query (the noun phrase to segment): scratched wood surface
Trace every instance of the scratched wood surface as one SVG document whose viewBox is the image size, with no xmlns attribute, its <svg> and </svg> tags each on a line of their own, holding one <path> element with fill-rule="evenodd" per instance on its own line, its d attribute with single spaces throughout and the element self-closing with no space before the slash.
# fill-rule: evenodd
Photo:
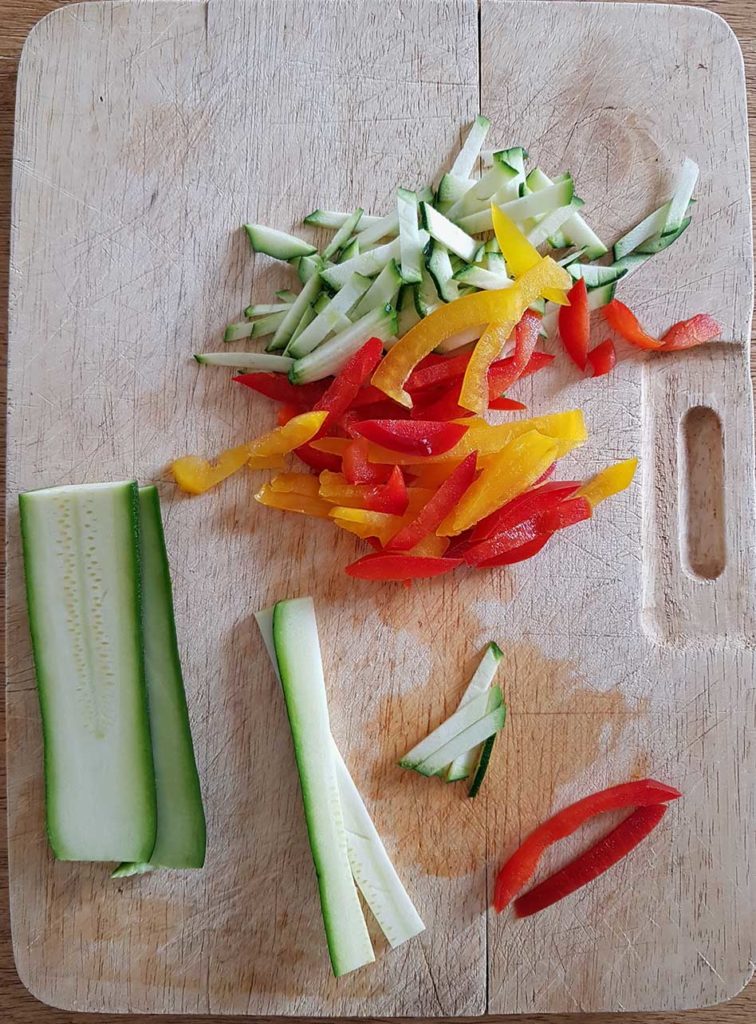
<svg viewBox="0 0 756 1024">
<path fill-rule="evenodd" d="M 25 55 L 19 104 L 10 366 L 8 694 L 11 888 L 16 956 L 21 978 L 43 999 L 71 1009 L 201 1012 L 437 1015 L 691 1005 L 727 999 L 747 980 L 753 919 L 745 848 L 754 813 L 753 780 L 737 770 L 748 758 L 753 615 L 750 468 L 753 459 L 746 352 L 751 302 L 744 110 L 734 43 L 714 20 L 664 11 L 652 25 L 631 63 L 617 41 L 641 29 L 647 12 L 559 5 L 560 29 L 545 42 L 559 71 L 528 110 L 538 80 L 523 78 L 514 42 L 545 22 L 538 5 L 483 5 L 481 95 L 479 99 L 477 14 L 473 5 L 400 5 L 392 14 L 403 45 L 384 59 L 382 24 L 365 4 L 317 12 L 303 4 L 159 4 L 69 9 L 36 30 Z M 306 205 L 384 204 L 394 183 L 426 181 L 478 106 L 492 115 L 504 142 L 523 140 L 548 169 L 571 166 L 603 229 L 620 231 L 662 197 L 677 159 L 689 151 L 703 164 L 697 245 L 673 254 L 654 290 L 639 275 L 637 297 L 661 327 L 690 297 L 679 282 L 697 279 L 696 303 L 721 315 L 728 343 L 663 365 L 630 360 L 607 388 L 575 384 L 566 370 L 529 398 L 539 408 L 584 405 L 594 436 L 574 465 L 587 471 L 612 454 L 643 453 L 644 478 L 597 523 L 531 570 L 499 578 L 481 594 L 479 579 L 431 586 L 413 594 L 355 589 L 338 574 L 355 546 L 317 527 L 249 514 L 253 480 L 233 482 L 213 501 L 177 501 L 161 470 L 176 450 L 211 450 L 263 426 L 264 412 L 233 393 L 224 375 L 195 370 L 185 361 L 246 300 L 282 278 L 251 260 L 235 228 L 247 216 L 292 226 Z M 114 887 L 102 869 L 51 864 L 42 838 L 38 727 L 15 542 L 15 493 L 37 484 L 132 473 L 162 480 L 193 718 L 210 817 L 211 856 L 206 871 Z M 258 605 L 289 591 L 292 575 L 319 601 L 337 734 L 430 930 L 426 936 L 345 984 L 329 983 L 285 724 L 249 616 Z M 654 772 L 686 789 L 686 802 L 644 857 L 540 923 L 486 920 L 486 866 L 559 801 L 629 771 Z M 479 644 L 493 634 L 506 644 L 510 725 L 487 799 L 472 807 L 455 794 L 399 775 L 394 755 L 454 703 Z M 724 421 L 728 564 L 718 581 L 702 585 L 681 568 L 679 530 L 688 484 L 677 486 L 677 424 L 690 405 L 712 406 Z M 716 75 L 677 75 L 656 58 L 658 47 L 717 57 Z M 710 283 L 698 281 L 696 254 L 714 238 Z M 678 90 L 698 90 L 697 118 L 679 118 Z M 714 130 L 729 154 L 726 172 L 702 144 Z M 544 134 L 542 106 L 575 110 Z M 298 900 L 274 900 L 283 883 Z M 596 163 L 584 156 L 601 142 Z"/>
</svg>

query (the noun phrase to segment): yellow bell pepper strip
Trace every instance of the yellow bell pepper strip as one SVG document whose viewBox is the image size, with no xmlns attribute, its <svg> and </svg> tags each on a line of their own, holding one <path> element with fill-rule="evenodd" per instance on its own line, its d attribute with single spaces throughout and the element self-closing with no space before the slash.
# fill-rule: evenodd
<svg viewBox="0 0 756 1024">
<path fill-rule="evenodd" d="M 585 497 L 593 507 L 603 501 L 627 488 L 632 481 L 637 467 L 638 458 L 631 458 L 608 467 L 601 471 L 583 485 L 576 493 L 575 497 Z"/>
<path fill-rule="evenodd" d="M 292 473 L 282 473 L 272 478 L 269 482 L 270 489 L 275 492 L 286 493 L 292 493 L 317 497 L 319 493 L 319 478 L 309 473 L 290 472 Z"/>
<path fill-rule="evenodd" d="M 470 486 L 457 506 L 437 528 L 436 533 L 440 536 L 454 536 L 466 530 L 530 487 L 556 459 L 557 444 L 553 439 L 532 430 L 510 441 L 484 468 L 477 480 Z"/>
<path fill-rule="evenodd" d="M 190 455 L 177 459 L 172 463 L 171 470 L 178 486 L 187 493 L 202 494 L 238 471 L 246 464 L 255 469 L 281 468 L 281 457 L 311 439 L 319 430 L 328 414 L 323 411 L 305 413 L 293 418 L 287 423 L 254 440 L 221 453 L 214 465 L 198 456 Z"/>
<path fill-rule="evenodd" d="M 493 202 L 491 206 L 493 225 L 496 237 L 510 273 L 516 279 L 538 264 L 542 258 L 538 251 L 528 240 L 511 219 Z M 563 290 L 569 289 L 572 283 L 571 279 L 562 291 L 561 286 L 543 292 L 543 297 L 559 305 L 569 305 Z"/>
<path fill-rule="evenodd" d="M 466 367 L 459 399 L 460 406 L 482 415 L 491 406 L 489 370 L 512 333 L 515 339 L 515 351 L 512 360 L 509 381 L 502 377 L 502 392 L 519 378 L 527 366 L 538 342 L 541 321 L 539 316 L 527 309 L 511 332 L 508 324 L 490 324 L 480 339 Z"/>
<path fill-rule="evenodd" d="M 433 495 L 434 491 L 424 488 L 408 488 L 409 501 L 407 510 L 403 516 L 361 509 L 330 505 L 330 516 L 338 526 L 364 539 L 375 537 L 384 545 L 401 529 L 410 523 Z"/>
<path fill-rule="evenodd" d="M 255 500 L 264 505 L 273 508 L 328 519 L 333 506 L 316 495 L 305 494 L 293 491 L 274 490 L 270 483 L 266 483 L 255 496 Z"/>
<path fill-rule="evenodd" d="M 539 258 L 539 263 L 525 272 L 516 283 L 504 289 L 487 291 L 465 296 L 440 307 L 408 331 L 388 352 L 373 375 L 372 384 L 404 407 L 412 408 L 412 397 L 404 388 L 405 383 L 419 362 L 433 351 L 440 343 L 463 329 L 491 322 L 510 323 L 509 334 L 532 302 L 550 288 L 569 288 L 573 282 L 569 274 L 549 257 Z M 498 350 L 486 365 L 486 370 L 497 354 Z"/>
</svg>

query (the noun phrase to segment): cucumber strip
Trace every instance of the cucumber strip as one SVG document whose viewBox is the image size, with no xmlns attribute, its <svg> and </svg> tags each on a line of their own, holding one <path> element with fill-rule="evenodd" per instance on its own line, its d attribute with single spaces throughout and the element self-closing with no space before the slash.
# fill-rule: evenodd
<svg viewBox="0 0 756 1024">
<path fill-rule="evenodd" d="M 441 724 L 400 759 L 399 764 L 402 768 L 415 769 L 430 758 L 435 752 L 443 748 L 456 736 L 465 731 L 472 725 L 485 717 L 501 705 L 503 701 L 501 690 L 497 687 L 486 692 L 482 692 L 470 699 L 465 705 L 461 706 Z M 456 755 L 452 755 L 443 763 L 450 764 Z M 461 753 L 468 748 L 463 746 Z"/>
<path fill-rule="evenodd" d="M 283 321 L 288 310 L 272 314 L 253 322 L 251 338 L 259 338 L 268 336 L 274 334 L 277 329 Z"/>
<path fill-rule="evenodd" d="M 569 254 L 556 261 L 559 265 L 565 268 L 569 268 L 569 265 L 583 257 L 585 253 L 584 249 L 581 248 Z"/>
<path fill-rule="evenodd" d="M 143 873 L 151 868 L 202 868 L 205 859 L 206 825 L 191 733 L 175 625 L 171 581 L 158 493 L 154 486 L 139 488 L 139 547 L 140 553 L 143 645 L 157 801 L 157 837 L 149 862 L 121 864 L 114 874 L 120 876 Z"/>
<path fill-rule="evenodd" d="M 423 318 L 436 309 L 440 307 L 441 303 L 433 279 L 428 271 L 424 269 L 421 282 L 413 286 L 413 293 L 415 308 L 419 317 Z"/>
<path fill-rule="evenodd" d="M 497 254 L 501 255 L 501 249 L 498 241 L 495 237 L 488 240 L 485 244 L 485 249 L 486 253 L 491 254 Z"/>
<path fill-rule="evenodd" d="M 404 285 L 400 290 L 399 296 L 397 302 L 397 336 L 400 338 L 419 322 L 421 318 L 417 311 L 415 304 L 414 291 L 414 286 Z"/>
<path fill-rule="evenodd" d="M 447 249 L 469 262 L 474 261 L 479 245 L 471 236 L 432 207 L 429 203 L 421 203 L 421 215 L 424 225 L 430 236 L 445 245 Z"/>
<path fill-rule="evenodd" d="M 456 735 L 414 769 L 421 774 L 431 776 L 443 773 L 451 762 L 467 750 L 476 748 L 491 736 L 496 734 L 504 726 L 506 715 L 506 707 L 502 704 L 487 715 Z"/>
<path fill-rule="evenodd" d="M 301 384 L 319 380 L 338 372 L 347 360 L 352 355 L 371 337 L 376 337 L 385 342 L 395 337 L 397 328 L 397 319 L 393 308 L 387 305 L 384 309 L 374 309 L 348 328 L 324 342 L 317 349 L 301 359 L 295 361 L 289 372 L 289 377 L 292 383 Z"/>
<path fill-rule="evenodd" d="M 506 151 L 493 153 L 493 166 L 459 198 L 446 212 L 446 216 L 453 221 L 457 221 L 462 217 L 481 210 L 487 209 L 494 194 L 518 176 L 518 171 L 506 161 Z"/>
<path fill-rule="evenodd" d="M 275 292 L 276 297 L 283 303 L 290 305 L 297 297 L 296 293 L 288 289 L 283 289 Z M 248 315 L 245 311 L 245 315 Z"/>
<path fill-rule="evenodd" d="M 549 241 L 553 248 L 565 248 L 566 238 L 557 237 L 556 233 L 573 217 L 576 212 L 584 206 L 584 201 L 576 196 L 569 203 L 543 216 L 533 228 L 527 234 L 528 241 L 535 247 Z"/>
<path fill-rule="evenodd" d="M 490 120 L 479 114 L 475 119 L 462 147 L 451 168 L 450 174 L 460 178 L 469 178 L 477 160 L 491 124 Z"/>
<path fill-rule="evenodd" d="M 224 342 L 231 342 L 252 337 L 254 328 L 254 323 L 245 321 L 228 324 L 224 333 Z"/>
<path fill-rule="evenodd" d="M 487 646 L 482 658 L 477 667 L 460 701 L 459 707 L 463 707 L 480 694 L 488 691 L 492 684 L 499 666 L 503 653 L 495 642 L 491 642 Z M 480 756 L 480 750 L 474 748 L 453 761 L 449 768 L 447 775 L 448 781 L 457 781 L 467 778 L 473 770 Z"/>
<path fill-rule="evenodd" d="M 340 251 L 337 262 L 345 262 L 358 256 L 361 251 L 359 239 L 355 237 L 348 242 L 348 244 Z"/>
<path fill-rule="evenodd" d="M 406 283 L 419 283 L 422 277 L 422 246 L 420 242 L 418 219 L 418 205 L 416 193 L 400 187 L 397 191 L 397 213 L 399 225 L 400 261 L 402 279 Z"/>
<path fill-rule="evenodd" d="M 666 234 L 676 231 L 680 228 L 691 200 L 699 175 L 699 167 L 692 159 L 686 158 L 679 173 L 665 221 L 661 233 Z"/>
<path fill-rule="evenodd" d="M 321 255 L 324 260 L 329 260 L 346 244 L 355 232 L 363 214 L 363 209 L 358 207 L 347 219 L 336 232 L 331 241 L 323 250 Z"/>
<path fill-rule="evenodd" d="M 492 753 L 496 738 L 499 733 L 495 733 L 487 739 L 480 749 L 480 755 L 475 772 L 468 794 L 469 798 L 475 798 L 479 791 L 489 766 Z"/>
<path fill-rule="evenodd" d="M 99 861 L 149 861 L 156 839 L 156 798 L 142 648 L 138 538 L 138 493 L 135 481 L 58 487 L 20 494 L 19 503 L 27 599 L 43 731 L 47 834 L 55 858 L 62 860 Z"/>
<path fill-rule="evenodd" d="M 324 291 L 318 297 L 315 301 L 312 306 L 316 313 L 321 313 L 329 304 L 331 302 L 332 296 Z"/>
<path fill-rule="evenodd" d="M 473 265 L 462 269 L 454 275 L 455 280 L 461 283 L 475 287 L 482 290 L 489 289 L 504 289 L 513 283 L 504 271 L 493 272 L 482 267 Z"/>
<path fill-rule="evenodd" d="M 561 233 L 564 237 L 565 242 L 584 250 L 585 258 L 591 260 L 599 258 L 608 251 L 608 247 L 590 227 L 580 214 L 576 214 L 563 225 Z M 553 180 L 549 177 L 539 168 L 535 168 L 528 176 L 527 180 L 533 191 L 540 191 L 544 188 L 554 184 Z M 555 242 L 562 242 L 563 238 L 554 238 Z M 554 245 L 554 248 L 562 248 L 564 245 Z"/>
<path fill-rule="evenodd" d="M 305 217 L 303 223 L 310 225 L 328 229 L 339 230 L 353 214 L 342 212 L 320 209 L 316 209 Z M 362 213 L 360 220 L 360 224 L 362 228 L 366 228 L 375 224 L 383 218 Z"/>
<path fill-rule="evenodd" d="M 322 282 L 319 275 L 313 275 L 304 285 L 296 300 L 288 310 L 273 336 L 267 347 L 269 351 L 285 349 L 290 341 L 295 330 L 306 310 L 316 299 L 322 287 Z"/>
<path fill-rule="evenodd" d="M 311 278 L 318 275 L 323 266 L 323 262 L 318 254 L 299 258 L 296 262 L 296 267 L 299 278 L 303 285 L 307 283 Z"/>
<path fill-rule="evenodd" d="M 252 304 L 245 308 L 244 315 L 248 318 L 254 318 L 281 312 L 286 312 L 297 296 L 293 293 L 287 293 L 292 295 L 292 300 L 283 302 L 274 303 Z"/>
<path fill-rule="evenodd" d="M 315 246 L 285 232 L 257 224 L 245 224 L 244 227 L 252 247 L 253 251 L 266 254 L 274 258 L 285 261 L 298 257 L 308 256 L 316 252 Z"/>
<path fill-rule="evenodd" d="M 292 340 L 286 350 L 286 354 L 296 359 L 302 358 L 317 347 L 333 330 L 345 330 L 350 324 L 348 315 L 355 305 L 372 285 L 370 279 L 355 273 L 350 276 L 344 287 L 331 298 L 326 307 L 320 312 L 297 338 Z"/>
<path fill-rule="evenodd" d="M 616 281 L 588 290 L 588 306 L 590 311 L 594 311 L 608 304 L 614 297 L 616 289 Z M 551 303 L 547 303 L 541 326 L 541 336 L 551 336 L 557 328 L 558 307 Z"/>
<path fill-rule="evenodd" d="M 390 260 L 400 258 L 400 242 L 398 238 L 391 242 L 366 252 L 361 253 L 358 257 L 340 264 L 321 270 L 321 278 L 327 285 L 335 290 L 341 288 L 352 275 L 356 273 L 367 277 L 371 277 L 379 273 Z"/>
<path fill-rule="evenodd" d="M 618 280 L 628 272 L 625 268 L 617 266 L 605 266 L 589 264 L 584 264 L 577 262 L 571 262 L 566 268 L 573 280 L 584 279 L 588 288 L 592 288 L 610 283 Z"/>
<path fill-rule="evenodd" d="M 625 270 L 627 276 L 638 270 L 656 254 L 667 248 L 682 235 L 691 223 L 691 217 L 686 217 L 678 229 L 665 235 L 658 235 L 643 242 L 634 251 L 623 256 L 612 264 L 613 269 Z"/>
<path fill-rule="evenodd" d="M 482 334 L 486 325 L 476 325 L 465 329 L 446 339 L 437 346 L 436 352 L 441 353 L 448 353 L 465 346 L 478 339 Z"/>
<path fill-rule="evenodd" d="M 403 277 L 395 260 L 390 260 L 371 284 L 358 303 L 351 314 L 353 320 L 359 319 L 373 309 L 379 307 L 383 308 L 387 304 L 394 305 L 403 281 Z M 337 296 L 341 295 L 340 291 Z"/>
<path fill-rule="evenodd" d="M 459 297 L 459 284 L 454 278 L 454 273 L 448 251 L 444 245 L 432 239 L 426 251 L 426 266 L 428 273 L 432 279 L 437 293 L 443 302 L 450 302 Z"/>
<path fill-rule="evenodd" d="M 567 176 L 538 192 L 532 192 L 516 199 L 502 203 L 497 200 L 497 204 L 516 224 L 521 224 L 529 218 L 549 213 L 571 202 L 574 192 L 574 187 L 571 177 Z M 460 219 L 458 223 L 460 228 L 472 234 L 490 231 L 493 227 L 491 212 L 490 208 Z"/>
<path fill-rule="evenodd" d="M 445 212 L 445 208 L 451 205 L 461 198 L 467 191 L 475 185 L 475 181 L 468 178 L 460 178 L 448 172 L 441 178 L 435 199 L 434 205 L 442 212 Z"/>
<path fill-rule="evenodd" d="M 666 221 L 671 205 L 670 200 L 650 214 L 619 239 L 613 246 L 613 258 L 617 261 L 632 252 L 641 244 L 661 232 Z"/>
<path fill-rule="evenodd" d="M 317 875 L 324 926 L 334 976 L 339 977 L 374 961 L 374 955 L 348 858 L 346 835 L 334 762 L 329 719 L 319 640 L 312 598 L 280 601 L 273 610 L 273 632 L 275 652 L 291 730 L 302 795 L 309 840 Z"/>
<path fill-rule="evenodd" d="M 483 268 L 495 273 L 506 273 L 506 262 L 502 254 L 497 252 L 487 252 L 482 262 Z"/>
<path fill-rule="evenodd" d="M 214 352 L 194 355 L 195 360 L 202 365 L 221 366 L 263 372 L 275 372 L 288 373 L 294 363 L 293 359 L 279 355 L 257 352 Z"/>
<path fill-rule="evenodd" d="M 288 355 L 291 347 L 295 345 L 297 340 L 306 328 L 315 318 L 317 314 L 313 304 L 307 307 L 295 329 L 287 346 L 283 353 L 284 355 Z"/>
<path fill-rule="evenodd" d="M 360 243 L 363 248 L 373 245 L 382 239 L 390 237 L 393 238 L 399 234 L 399 220 L 398 213 L 396 210 L 391 213 L 383 217 L 377 219 L 374 223 L 358 233 L 357 237 Z"/>
<path fill-rule="evenodd" d="M 390 945 L 395 948 L 423 931 L 425 927 L 394 867 L 341 754 L 332 738 L 332 747 L 346 836 L 347 852 L 353 877 Z M 254 614 L 274 671 L 280 682 L 273 638 L 273 607 Z"/>
</svg>

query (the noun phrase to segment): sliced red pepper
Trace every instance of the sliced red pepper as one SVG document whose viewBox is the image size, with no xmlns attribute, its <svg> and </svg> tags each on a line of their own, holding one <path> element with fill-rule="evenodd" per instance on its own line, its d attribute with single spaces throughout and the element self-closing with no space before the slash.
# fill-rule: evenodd
<svg viewBox="0 0 756 1024">
<path fill-rule="evenodd" d="M 589 374 L 593 377 L 598 377 L 609 373 L 614 367 L 616 363 L 616 350 L 612 339 L 606 339 L 593 348 L 587 355 L 587 368 L 592 372 Z"/>
<path fill-rule="evenodd" d="M 713 317 L 707 314 L 697 314 L 691 318 L 675 324 L 665 333 L 661 340 L 664 351 L 677 351 L 703 344 L 719 337 L 722 332 L 722 328 Z"/>
<path fill-rule="evenodd" d="M 512 367 L 515 360 L 515 356 L 510 356 L 493 363 L 489 369 L 488 377 L 489 389 L 489 394 L 491 398 L 498 396 L 508 387 L 507 381 L 511 380 Z M 522 377 L 535 373 L 549 365 L 554 361 L 554 355 L 541 351 L 533 351 L 524 369 L 520 375 Z"/>
<path fill-rule="evenodd" d="M 489 399 L 488 409 L 498 411 L 525 411 L 528 407 L 520 402 L 502 396 L 494 399 Z"/>
<path fill-rule="evenodd" d="M 402 554 L 393 554 L 382 553 L 366 556 L 347 566 L 345 572 L 352 577 L 369 580 L 402 581 L 438 576 L 450 572 L 462 564 L 461 559 L 430 557 L 419 557 Z"/>
<path fill-rule="evenodd" d="M 578 523 L 590 518 L 592 514 L 592 504 L 585 498 L 573 498 L 559 501 L 555 506 L 542 508 L 526 519 L 499 530 L 487 539 L 470 547 L 464 554 L 465 561 L 472 565 L 477 565 L 494 559 L 524 544 L 532 542 L 544 534 L 550 534 Z"/>
<path fill-rule="evenodd" d="M 369 442 L 364 438 L 355 438 L 345 449 L 342 458 L 341 469 L 347 481 L 351 484 L 374 484 L 385 483 L 388 479 L 392 469 L 389 465 L 369 463 L 368 458 Z M 337 462 L 339 457 L 334 456 Z"/>
<path fill-rule="evenodd" d="M 614 786 L 590 795 L 574 803 L 556 814 L 534 830 L 508 859 L 500 870 L 496 880 L 493 906 L 500 913 L 531 879 L 545 851 L 557 841 L 574 833 L 581 825 L 601 813 L 632 807 L 655 805 L 679 798 L 682 794 L 677 790 L 652 779 L 644 779 Z"/>
<path fill-rule="evenodd" d="M 394 466 L 388 479 L 385 484 L 366 487 L 364 509 L 371 511 L 380 512 L 402 516 L 407 510 L 409 499 L 406 485 L 400 466 Z"/>
<path fill-rule="evenodd" d="M 327 411 L 328 416 L 321 431 L 321 436 L 332 422 L 338 419 L 347 411 L 362 387 L 372 374 L 380 361 L 383 353 L 383 343 L 377 338 L 371 338 L 347 361 L 314 407 L 314 411 Z"/>
<path fill-rule="evenodd" d="M 458 404 L 461 388 L 461 377 L 449 386 L 448 390 L 442 391 L 424 392 L 415 402 L 411 411 L 411 419 L 445 421 L 468 418 L 474 415 L 471 411 L 464 408 Z M 489 399 L 489 409 L 500 411 L 522 411 L 527 408 L 524 404 L 505 397 Z M 425 395 L 430 395 L 429 399 L 425 400 Z"/>
<path fill-rule="evenodd" d="M 523 374 L 528 366 L 533 355 L 538 341 L 541 322 L 540 316 L 528 309 L 514 328 L 515 350 L 513 356 L 506 360 L 497 361 L 501 363 L 508 362 L 506 369 L 502 366 L 497 369 L 494 375 L 498 395 L 513 385 Z M 498 363 L 493 363 L 489 370 L 489 396 L 491 393 L 491 372 Z"/>
<path fill-rule="evenodd" d="M 575 858 L 558 871 L 515 901 L 514 910 L 517 917 L 530 916 L 554 904 L 594 880 L 625 857 L 656 828 L 669 808 L 665 803 L 638 808 L 614 829 L 582 854 Z"/>
<path fill-rule="evenodd" d="M 472 353 L 470 350 L 455 357 L 436 357 L 436 361 L 429 365 L 420 364 L 407 381 L 406 389 L 414 395 L 419 392 L 432 389 L 459 381 L 460 385 Z M 511 377 L 515 356 L 510 356 L 493 362 L 488 371 L 489 393 L 491 397 L 497 397 L 507 387 Z M 520 375 L 525 376 L 536 372 L 553 362 L 554 356 L 546 352 L 534 351 Z"/>
<path fill-rule="evenodd" d="M 648 350 L 660 350 L 664 344 L 650 335 L 642 328 L 638 320 L 629 308 L 623 303 L 614 298 L 607 306 L 603 307 L 603 315 L 608 324 L 626 341 L 638 347 Z"/>
<path fill-rule="evenodd" d="M 539 486 L 551 478 L 556 470 L 557 466 L 557 462 L 556 461 L 534 482 L 533 487 Z"/>
<path fill-rule="evenodd" d="M 319 473 L 326 469 L 335 472 L 340 472 L 342 468 L 340 456 L 330 453 L 320 451 L 314 448 L 309 443 L 299 447 L 294 450 L 294 454 L 307 466 Z"/>
<path fill-rule="evenodd" d="M 586 368 L 590 330 L 590 312 L 588 304 L 587 290 L 584 278 L 579 278 L 567 293 L 570 305 L 560 307 L 558 313 L 558 321 L 559 333 L 567 354 L 581 370 Z"/>
<path fill-rule="evenodd" d="M 365 420 L 382 419 L 396 420 L 407 419 L 411 417 L 411 410 L 401 406 L 384 396 L 383 400 L 361 406 L 353 406 L 341 417 L 341 422 L 353 423 Z"/>
<path fill-rule="evenodd" d="M 552 533 L 545 533 L 502 554 L 497 557 L 480 562 L 477 566 L 478 569 L 490 568 L 515 564 L 530 559 L 540 552 L 553 535 Z"/>
<path fill-rule="evenodd" d="M 358 409 L 379 403 L 390 402 L 397 410 L 401 408 L 398 404 L 387 398 L 385 394 L 377 388 L 370 384 L 360 387 L 349 408 Z"/>
<path fill-rule="evenodd" d="M 354 435 L 361 436 L 392 451 L 413 455 L 428 456 L 440 455 L 452 449 L 467 431 L 467 426 L 461 424 L 423 420 L 424 421 L 384 420 L 367 420 L 356 424 L 351 428 Z"/>
<path fill-rule="evenodd" d="M 277 411 L 276 421 L 278 426 L 283 426 L 296 416 L 300 414 L 302 410 L 301 406 L 290 403 L 283 403 Z"/>
<path fill-rule="evenodd" d="M 300 385 L 293 385 L 284 374 L 259 372 L 236 375 L 233 380 L 275 401 L 296 404 L 302 409 L 311 409 L 315 403 L 319 401 L 325 392 L 328 385 L 328 381 L 321 381 Z"/>
<path fill-rule="evenodd" d="M 413 521 L 399 531 L 387 544 L 386 550 L 405 551 L 412 549 L 427 536 L 431 534 L 456 505 L 475 477 L 476 465 L 476 453 L 473 452 L 464 459 L 441 485 L 438 490 L 421 510 Z"/>
<path fill-rule="evenodd" d="M 498 532 L 526 521 L 533 516 L 548 509 L 553 508 L 578 490 L 581 485 L 580 481 L 554 481 L 535 486 L 514 498 L 499 509 L 482 520 L 474 527 L 471 538 L 474 544 L 489 538 Z"/>
</svg>

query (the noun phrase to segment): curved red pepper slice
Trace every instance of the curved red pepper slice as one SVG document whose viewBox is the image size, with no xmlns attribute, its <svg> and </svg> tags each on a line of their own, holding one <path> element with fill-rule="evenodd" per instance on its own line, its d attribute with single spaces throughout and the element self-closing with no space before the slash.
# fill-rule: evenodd
<svg viewBox="0 0 756 1024">
<path fill-rule="evenodd" d="M 437 357 L 435 362 L 426 366 L 422 364 L 413 372 L 405 386 L 408 391 L 414 395 L 420 392 L 459 382 L 460 386 L 472 352 L 466 352 L 454 357 Z M 492 363 L 488 371 L 489 394 L 492 398 L 501 394 L 508 386 L 507 381 L 511 381 L 512 369 L 516 357 L 512 355 Z M 520 376 L 526 376 L 536 372 L 553 362 L 554 356 L 545 352 L 533 351 Z"/>
<path fill-rule="evenodd" d="M 311 410 L 315 403 L 319 401 L 327 389 L 327 381 L 321 381 L 300 385 L 293 385 L 284 374 L 276 373 L 259 372 L 242 374 L 233 377 L 233 381 L 277 402 L 295 404 L 301 409 Z"/>
<path fill-rule="evenodd" d="M 515 349 L 514 354 L 508 361 L 509 366 L 498 368 L 495 375 L 497 394 L 507 390 L 523 375 L 534 353 L 535 347 L 538 341 L 541 322 L 541 317 L 528 309 L 514 328 Z M 491 393 L 491 371 L 496 363 L 489 367 L 489 397 Z"/>
<path fill-rule="evenodd" d="M 613 369 L 616 364 L 616 350 L 612 339 L 606 339 L 593 348 L 587 355 L 587 364 L 586 368 L 591 371 L 590 376 L 597 377 L 607 374 Z"/>
<path fill-rule="evenodd" d="M 553 535 L 552 533 L 544 533 L 496 557 L 482 562 L 477 565 L 478 569 L 490 568 L 515 564 L 532 558 L 542 550 Z"/>
<path fill-rule="evenodd" d="M 559 333 L 567 354 L 581 370 L 586 368 L 590 330 L 590 312 L 588 304 L 587 290 L 584 278 L 579 278 L 572 287 L 567 294 L 570 305 L 559 307 L 558 318 Z"/>
<path fill-rule="evenodd" d="M 639 321 L 628 307 L 615 298 L 602 310 L 606 322 L 626 341 L 645 350 L 658 350 L 663 347 L 663 343 L 649 335 L 641 326 Z"/>
<path fill-rule="evenodd" d="M 554 904 L 594 880 L 621 860 L 645 839 L 657 826 L 668 809 L 668 804 L 656 804 L 639 808 L 633 812 L 614 829 L 585 852 L 515 901 L 514 910 L 517 917 L 530 916 Z"/>
<path fill-rule="evenodd" d="M 419 400 L 413 407 L 411 411 L 411 418 L 428 420 L 445 421 L 473 417 L 473 413 L 458 404 L 461 388 L 461 378 L 459 378 L 450 389 L 439 396 L 437 392 L 432 392 L 430 401 L 423 402 Z M 524 404 L 505 397 L 499 397 L 489 401 L 489 409 L 501 411 L 522 411 L 527 408 Z"/>
<path fill-rule="evenodd" d="M 592 517 L 592 504 L 585 498 L 580 497 L 572 499 L 562 500 L 553 507 L 542 509 L 529 517 L 499 531 L 486 540 L 472 546 L 462 555 L 468 564 L 476 565 L 493 560 L 520 546 L 534 541 L 543 534 L 550 534 L 578 523 Z"/>
<path fill-rule="evenodd" d="M 369 443 L 366 438 L 355 438 L 345 449 L 341 461 L 341 470 L 349 484 L 374 484 L 385 483 L 388 479 L 392 470 L 388 464 L 371 464 L 368 459 Z M 339 457 L 333 456 L 337 463 Z"/>
<path fill-rule="evenodd" d="M 523 522 L 535 515 L 556 506 L 578 490 L 581 485 L 580 481 L 552 481 L 530 489 L 508 502 L 498 510 L 483 519 L 474 527 L 471 537 L 473 544 L 488 539 L 498 532 Z"/>
<path fill-rule="evenodd" d="M 347 361 L 315 405 L 313 411 L 327 411 L 328 415 L 319 434 L 321 436 L 332 422 L 340 418 L 348 409 L 357 396 L 364 383 L 369 379 L 382 357 L 383 344 L 378 338 L 371 338 Z"/>
<path fill-rule="evenodd" d="M 342 468 L 340 456 L 330 453 L 322 452 L 314 448 L 309 443 L 294 449 L 294 454 L 307 466 L 319 473 L 325 470 L 336 472 L 340 472 Z"/>
<path fill-rule="evenodd" d="M 346 567 L 345 572 L 352 577 L 369 580 L 400 581 L 434 577 L 450 572 L 462 564 L 461 559 L 410 556 L 405 554 L 382 553 L 365 556 Z"/>
<path fill-rule="evenodd" d="M 697 314 L 691 318 L 675 324 L 665 333 L 661 340 L 664 351 L 677 351 L 700 345 L 718 338 L 722 332 L 721 327 L 714 318 L 707 314 Z"/>
<path fill-rule="evenodd" d="M 515 356 L 510 356 L 492 363 L 488 373 L 489 395 L 492 398 L 498 397 L 508 386 L 507 381 L 511 380 L 512 367 L 515 360 Z M 533 351 L 525 367 L 519 377 L 522 377 L 533 374 L 551 364 L 555 357 L 549 353 L 541 351 Z"/>
<path fill-rule="evenodd" d="M 364 508 L 370 511 L 379 512 L 402 516 L 407 510 L 409 499 L 407 488 L 400 466 L 394 466 L 386 483 L 372 487 L 367 487 L 364 494 Z"/>
<path fill-rule="evenodd" d="M 554 815 L 533 831 L 503 865 L 496 879 L 493 906 L 500 913 L 532 877 L 544 852 L 557 841 L 574 833 L 581 825 L 601 813 L 632 807 L 655 805 L 679 798 L 682 794 L 677 790 L 652 779 L 645 779 L 617 785 L 590 795 L 576 802 Z"/>
<path fill-rule="evenodd" d="M 408 551 L 428 535 L 433 532 L 459 501 L 475 477 L 476 465 L 476 453 L 473 452 L 464 459 L 441 485 L 438 490 L 423 507 L 413 521 L 401 529 L 386 545 L 386 551 Z"/>
<path fill-rule="evenodd" d="M 351 429 L 354 435 L 361 436 L 390 450 L 406 454 L 431 456 L 443 454 L 452 449 L 466 432 L 468 427 L 461 424 L 423 420 L 407 421 L 401 420 L 375 419 L 354 424 Z"/>
</svg>

